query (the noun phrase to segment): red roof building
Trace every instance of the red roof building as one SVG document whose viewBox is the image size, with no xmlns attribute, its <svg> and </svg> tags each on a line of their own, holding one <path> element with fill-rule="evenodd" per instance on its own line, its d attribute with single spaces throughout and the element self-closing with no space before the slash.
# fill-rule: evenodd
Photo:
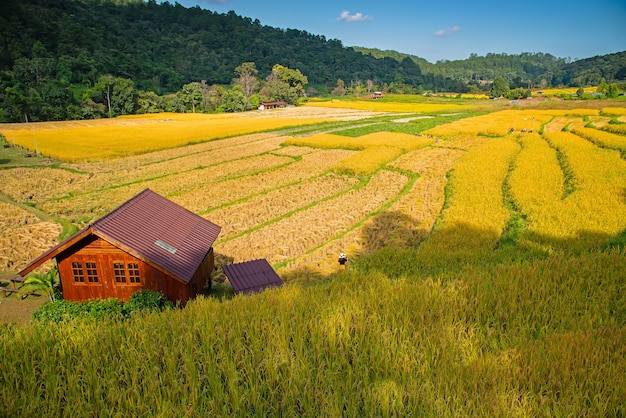
<svg viewBox="0 0 626 418">
<path fill-rule="evenodd" d="M 261 259 L 240 263 L 221 266 L 225 274 L 236 293 L 251 293 L 258 292 L 270 287 L 280 287 L 283 283 L 280 278 L 265 259 Z"/>
<path fill-rule="evenodd" d="M 268 110 L 280 108 L 285 108 L 287 104 L 283 101 L 274 101 L 272 102 L 261 102 L 259 105 L 258 110 Z"/>
<path fill-rule="evenodd" d="M 64 299 L 75 301 L 97 298 L 117 298 L 126 302 L 138 289 L 149 289 L 162 292 L 169 300 L 184 304 L 203 290 L 206 285 L 210 285 L 210 276 L 214 267 L 214 255 L 212 246 L 221 230 L 218 226 L 150 190 L 146 189 L 122 205 L 40 256 L 18 274 L 23 277 L 49 259 L 55 258 L 58 266 Z"/>
</svg>

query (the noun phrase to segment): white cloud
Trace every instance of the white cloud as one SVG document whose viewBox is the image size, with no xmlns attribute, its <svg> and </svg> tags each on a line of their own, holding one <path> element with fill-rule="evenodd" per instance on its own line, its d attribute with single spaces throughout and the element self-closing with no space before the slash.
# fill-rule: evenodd
<svg viewBox="0 0 626 418">
<path fill-rule="evenodd" d="M 453 34 L 461 30 L 461 29 L 458 25 L 452 26 L 454 27 L 443 29 L 437 30 L 434 34 L 434 35 L 439 36 L 448 36 Z"/>
<path fill-rule="evenodd" d="M 233 0 L 198 0 L 199 3 L 205 3 L 221 5 L 226 4 L 231 2 Z"/>
<path fill-rule="evenodd" d="M 338 21 L 355 22 L 369 20 L 372 18 L 368 15 L 363 15 L 363 14 L 359 12 L 352 14 L 347 10 L 345 10 L 340 13 L 340 15 L 337 19 Z"/>
</svg>

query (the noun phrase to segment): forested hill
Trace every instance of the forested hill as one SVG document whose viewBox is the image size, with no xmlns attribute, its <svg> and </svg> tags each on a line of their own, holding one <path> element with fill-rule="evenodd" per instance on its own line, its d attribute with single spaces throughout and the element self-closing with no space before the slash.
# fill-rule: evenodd
<svg viewBox="0 0 626 418">
<path fill-rule="evenodd" d="M 377 59 L 344 47 L 340 41 L 294 29 L 279 29 L 261 25 L 259 21 L 229 13 L 219 14 L 198 7 L 186 8 L 181 5 L 138 0 L 110 1 L 104 0 L 2 0 L 0 7 L 0 70 L 22 72 L 22 66 L 32 67 L 46 59 L 46 72 L 57 71 L 56 76 L 73 84 L 94 83 L 102 73 L 132 79 L 138 89 L 154 91 L 159 94 L 178 91 L 186 82 L 205 80 L 210 84 L 227 84 L 231 82 L 236 67 L 244 62 L 254 62 L 261 76 L 267 76 L 275 63 L 297 69 L 307 76 L 311 85 L 336 84 L 338 77 L 347 81 L 374 79 L 384 83 L 400 78 L 410 84 L 421 83 L 420 68 L 410 60 L 402 63 L 392 59 Z"/>
<path fill-rule="evenodd" d="M 358 91 L 364 86 L 396 93 L 418 93 L 426 91 L 475 92 L 485 91 L 497 76 L 501 76 L 514 88 L 544 87 L 564 85 L 577 87 L 626 80 L 626 52 L 572 62 L 546 54 L 532 53 L 518 55 L 488 54 L 484 58 L 473 55 L 466 60 L 442 61 L 432 64 L 421 58 L 392 51 L 345 47 L 341 41 L 295 29 L 273 28 L 234 13 L 220 14 L 199 7 L 187 8 L 177 3 L 158 3 L 154 0 L 0 0 L 0 121 L 28 121 L 99 117 L 138 112 L 177 111 L 195 110 L 195 101 L 200 94 L 203 100 L 203 111 L 235 111 L 253 108 L 252 93 L 269 100 L 283 100 L 279 93 L 256 91 L 246 92 L 243 106 L 240 92 L 234 91 L 235 101 L 217 87 L 231 85 L 238 67 L 245 63 L 253 63 L 251 77 L 266 81 L 276 65 L 298 72 L 296 77 L 306 81 L 308 94 L 323 94 L 343 90 L 344 85 Z M 184 94 L 168 102 L 162 98 L 182 90 Z M 209 105 L 207 94 L 220 96 Z"/>
<path fill-rule="evenodd" d="M 583 59 L 571 62 L 564 58 L 558 58 L 546 53 L 524 53 L 517 55 L 488 53 L 485 57 L 472 54 L 467 59 L 450 61 L 444 59 L 433 64 L 420 57 L 393 51 L 361 47 L 353 47 L 357 51 L 379 58 L 392 58 L 399 61 L 410 58 L 419 66 L 422 72 L 427 77 L 437 77 L 441 80 L 462 80 L 469 82 L 480 80 L 494 80 L 497 76 L 501 76 L 511 83 L 518 86 L 543 88 L 547 86 L 567 86 L 574 87 L 598 85 L 602 82 L 612 83 L 626 81 L 626 51 Z"/>
<path fill-rule="evenodd" d="M 380 85 L 394 81 L 436 90 L 459 90 L 459 81 L 490 80 L 501 74 L 510 82 L 518 81 L 522 84 L 568 85 L 597 84 L 603 77 L 608 82 L 626 78 L 626 53 L 586 60 L 587 65 L 569 64 L 563 59 L 540 53 L 519 55 L 489 54 L 485 57 L 472 56 L 466 60 L 429 63 L 423 59 L 402 54 L 378 53 L 374 50 L 344 47 L 340 41 L 294 29 L 280 29 L 262 25 L 258 20 L 239 16 L 234 13 L 220 14 L 196 7 L 187 9 L 183 5 L 139 0 L 3 0 L 0 5 L 0 70 L 18 73 L 26 67 L 49 73 L 72 84 L 94 84 L 100 75 L 106 74 L 133 79 L 137 88 L 159 94 L 178 91 L 186 82 L 205 80 L 210 84 L 228 84 L 232 80 L 234 69 L 243 62 L 254 62 L 261 77 L 269 74 L 273 65 L 278 64 L 297 69 L 307 76 L 310 84 L 334 86 L 339 78 L 346 82 L 371 80 Z"/>
</svg>

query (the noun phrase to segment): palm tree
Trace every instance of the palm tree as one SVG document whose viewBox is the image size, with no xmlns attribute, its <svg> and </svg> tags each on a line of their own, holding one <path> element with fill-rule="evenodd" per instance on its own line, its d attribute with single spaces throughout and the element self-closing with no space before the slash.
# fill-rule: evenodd
<svg viewBox="0 0 626 418">
<path fill-rule="evenodd" d="M 51 302 L 55 302 L 55 288 L 59 285 L 58 271 L 56 267 L 54 267 L 44 274 L 39 273 L 29 276 L 24 282 L 24 286 L 20 290 L 20 292 L 25 292 L 37 290 L 44 290 L 48 295 Z"/>
</svg>

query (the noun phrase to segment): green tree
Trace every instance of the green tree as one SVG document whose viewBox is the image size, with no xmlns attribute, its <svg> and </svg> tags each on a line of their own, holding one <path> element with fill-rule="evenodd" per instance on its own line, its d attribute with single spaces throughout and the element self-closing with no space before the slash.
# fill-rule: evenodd
<svg viewBox="0 0 626 418">
<path fill-rule="evenodd" d="M 505 81 L 503 77 L 499 76 L 495 78 L 489 91 L 489 97 L 494 98 L 502 97 L 506 97 L 509 90 L 509 84 Z"/>
<path fill-rule="evenodd" d="M 137 92 L 134 86 L 134 82 L 130 79 L 122 78 L 116 78 L 113 87 L 114 87 L 113 94 L 111 101 L 111 106 L 115 115 L 125 115 L 134 113 L 137 102 Z"/>
<path fill-rule="evenodd" d="M 192 113 L 196 113 L 196 106 L 202 106 L 204 99 L 202 92 L 203 87 L 201 83 L 197 82 L 193 82 L 183 85 L 181 93 L 181 98 L 185 106 L 186 110 L 191 109 Z"/>
<path fill-rule="evenodd" d="M 141 114 L 152 113 L 157 113 L 165 111 L 165 107 L 162 99 L 154 92 L 151 91 L 147 92 L 138 92 L 138 102 L 137 113 Z"/>
<path fill-rule="evenodd" d="M 617 98 L 621 92 L 617 84 L 610 84 L 608 88 L 607 95 L 610 98 Z"/>
<path fill-rule="evenodd" d="M 226 93 L 226 89 L 223 87 L 218 85 L 214 85 L 209 88 L 208 93 L 208 101 L 210 108 L 214 111 L 218 109 L 224 102 Z"/>
<path fill-rule="evenodd" d="M 267 81 L 263 91 L 265 96 L 274 101 L 283 101 L 290 104 L 297 104 L 298 99 L 305 95 L 304 85 L 308 84 L 308 80 L 306 76 L 301 73 L 300 70 L 293 70 L 276 63 L 272 69 L 271 74 L 267 77 Z"/>
<path fill-rule="evenodd" d="M 516 88 L 508 91 L 506 94 L 506 98 L 513 100 L 524 99 L 531 96 L 531 91 L 520 87 L 521 88 Z"/>
<path fill-rule="evenodd" d="M 37 115 L 41 101 L 41 97 L 39 93 L 36 89 L 28 87 L 22 84 L 17 84 L 19 85 L 5 88 L 5 99 L 9 108 L 9 111 L 12 115 L 11 120 L 20 121 L 20 120 L 27 123 L 34 119 L 34 121 L 38 119 L 31 116 Z"/>
<path fill-rule="evenodd" d="M 232 89 L 228 90 L 225 95 L 223 104 L 219 106 L 218 111 L 225 112 L 241 112 L 246 110 L 247 100 L 244 93 L 243 88 L 239 85 L 235 85 Z"/>
</svg>

